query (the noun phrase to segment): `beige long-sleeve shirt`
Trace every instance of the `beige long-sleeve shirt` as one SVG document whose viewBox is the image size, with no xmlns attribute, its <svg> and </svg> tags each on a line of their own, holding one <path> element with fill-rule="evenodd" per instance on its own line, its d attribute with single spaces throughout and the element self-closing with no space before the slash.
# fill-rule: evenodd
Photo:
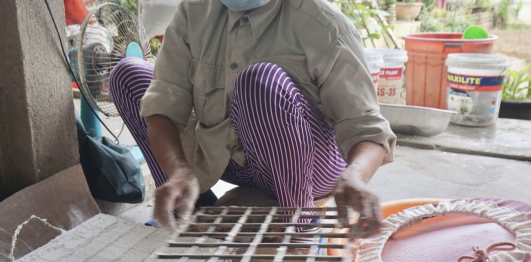
<svg viewBox="0 0 531 262">
<path fill-rule="evenodd" d="M 183 0 L 164 36 L 164 41 L 157 59 L 152 83 L 142 100 L 141 116 L 145 118 L 154 115 L 164 115 L 171 119 L 180 130 L 187 158 L 199 179 L 202 193 L 218 182 L 231 158 L 243 167 L 246 162 L 243 147 L 230 122 L 230 106 L 234 82 L 238 74 L 248 66 L 258 62 L 269 62 L 277 64 L 285 70 L 306 98 L 322 113 L 329 124 L 334 127 L 340 153 L 345 157 L 352 146 L 361 141 L 371 141 L 383 145 L 388 152 L 384 162 L 391 162 L 396 139 L 388 123 L 381 115 L 375 90 L 369 72 L 357 28 L 334 6 L 325 0 L 272 0 L 267 4 L 249 12 L 232 12 L 218 0 Z"/>
</svg>

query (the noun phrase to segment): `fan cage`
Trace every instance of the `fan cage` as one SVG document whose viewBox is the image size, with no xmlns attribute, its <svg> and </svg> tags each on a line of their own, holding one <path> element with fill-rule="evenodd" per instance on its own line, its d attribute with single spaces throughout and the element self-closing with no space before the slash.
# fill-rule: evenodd
<svg viewBox="0 0 531 262">
<path fill-rule="evenodd" d="M 126 50 L 128 45 L 132 42 L 138 43 L 142 49 L 143 54 L 145 59 L 150 56 L 150 49 L 149 40 L 142 25 L 140 25 L 137 18 L 134 13 L 114 3 L 104 3 L 91 10 L 88 14 L 80 29 L 77 50 L 77 68 L 73 67 L 77 73 L 79 80 L 87 101 L 91 106 L 101 112 L 108 117 L 120 116 L 110 96 L 108 79 L 111 71 L 120 61 L 126 57 Z"/>
</svg>

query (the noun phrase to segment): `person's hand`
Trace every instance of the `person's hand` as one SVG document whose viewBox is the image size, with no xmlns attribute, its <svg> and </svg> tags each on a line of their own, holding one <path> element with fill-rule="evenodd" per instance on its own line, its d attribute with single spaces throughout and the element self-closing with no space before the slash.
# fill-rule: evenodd
<svg viewBox="0 0 531 262">
<path fill-rule="evenodd" d="M 350 239 L 361 238 L 366 238 L 379 232 L 381 221 L 379 201 L 377 196 L 370 191 L 362 180 L 357 176 L 355 168 L 351 167 L 347 167 L 343 172 L 338 180 L 334 194 L 336 203 L 339 208 L 338 216 L 341 224 L 350 226 Z M 348 208 L 351 208 L 360 214 L 358 222 L 352 225 L 349 225 Z"/>
<path fill-rule="evenodd" d="M 199 183 L 193 171 L 190 167 L 184 166 L 178 168 L 169 176 L 169 180 L 162 186 L 158 188 L 155 194 L 154 217 L 154 221 L 155 225 L 163 228 L 173 233 L 177 229 L 179 225 L 190 220 L 194 210 L 195 203 L 199 195 Z M 177 221 L 175 218 L 173 212 L 177 207 L 179 211 L 179 217 Z"/>
</svg>

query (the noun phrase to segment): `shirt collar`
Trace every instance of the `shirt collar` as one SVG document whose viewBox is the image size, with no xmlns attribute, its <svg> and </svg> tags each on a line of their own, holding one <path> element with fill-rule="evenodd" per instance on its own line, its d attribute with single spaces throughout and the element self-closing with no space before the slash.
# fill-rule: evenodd
<svg viewBox="0 0 531 262">
<path fill-rule="evenodd" d="M 229 31 L 233 30 L 234 27 L 241 17 L 245 15 L 249 18 L 249 22 L 251 26 L 253 34 L 257 40 L 263 32 L 278 13 L 282 5 L 283 0 L 270 0 L 267 4 L 261 7 L 255 9 L 251 11 L 233 11 L 228 9 L 229 16 L 228 23 Z"/>
</svg>

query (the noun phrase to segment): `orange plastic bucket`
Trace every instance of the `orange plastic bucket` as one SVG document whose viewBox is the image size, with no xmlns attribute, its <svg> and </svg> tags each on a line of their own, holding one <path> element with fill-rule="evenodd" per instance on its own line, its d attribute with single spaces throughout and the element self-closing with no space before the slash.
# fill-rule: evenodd
<svg viewBox="0 0 531 262">
<path fill-rule="evenodd" d="M 491 54 L 494 42 L 498 41 L 498 37 L 494 35 L 490 35 L 488 39 L 461 39 L 463 33 L 417 33 L 401 36 L 405 41 L 405 49 L 407 50 L 408 58 L 406 73 L 406 101 L 407 105 L 421 106 L 442 109 L 446 109 L 446 99 L 447 83 L 445 75 L 445 62 L 448 54 L 453 53 L 478 53 Z"/>
</svg>

